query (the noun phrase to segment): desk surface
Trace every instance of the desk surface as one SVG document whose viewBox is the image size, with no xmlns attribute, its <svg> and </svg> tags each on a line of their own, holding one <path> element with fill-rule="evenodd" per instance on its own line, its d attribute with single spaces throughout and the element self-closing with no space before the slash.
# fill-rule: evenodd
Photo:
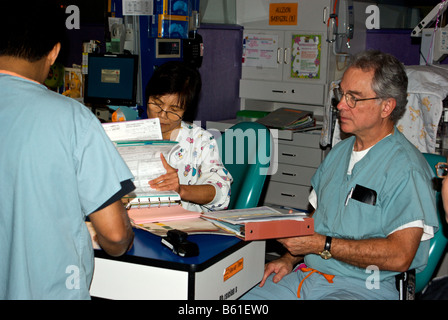
<svg viewBox="0 0 448 320">
<path fill-rule="evenodd" d="M 233 236 L 204 234 L 191 235 L 187 236 L 189 241 L 197 243 L 199 248 L 199 255 L 195 257 L 181 257 L 175 254 L 168 248 L 161 244 L 161 238 L 144 230 L 134 229 L 135 234 L 134 245 L 128 253 L 120 257 L 111 257 L 101 250 L 95 250 L 95 257 L 99 258 L 103 258 L 145 265 L 158 266 L 179 270 L 199 272 L 236 250 L 246 245 L 247 243 Z"/>
</svg>

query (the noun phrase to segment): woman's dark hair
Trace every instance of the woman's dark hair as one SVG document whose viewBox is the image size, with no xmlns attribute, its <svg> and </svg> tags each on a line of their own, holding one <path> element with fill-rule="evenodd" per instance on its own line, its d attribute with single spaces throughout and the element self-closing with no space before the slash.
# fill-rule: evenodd
<svg viewBox="0 0 448 320">
<path fill-rule="evenodd" d="M 202 83 L 200 74 L 198 70 L 180 61 L 170 61 L 156 68 L 145 89 L 145 98 L 146 104 L 151 96 L 157 98 L 169 94 L 179 94 L 179 107 L 185 110 L 183 119 L 190 122 L 194 121 Z"/>
<path fill-rule="evenodd" d="M 38 61 L 49 53 L 57 43 L 63 43 L 66 32 L 65 19 L 65 14 L 62 7 L 55 0 L 35 1 L 14 1 L 0 1 L 0 56 L 8 56 L 20 58 L 33 62 Z"/>
</svg>

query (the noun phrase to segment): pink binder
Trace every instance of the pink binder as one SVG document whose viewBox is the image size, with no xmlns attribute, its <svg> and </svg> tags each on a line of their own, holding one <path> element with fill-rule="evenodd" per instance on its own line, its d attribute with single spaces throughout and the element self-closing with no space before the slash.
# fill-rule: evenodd
<svg viewBox="0 0 448 320">
<path fill-rule="evenodd" d="M 243 224 L 244 229 L 244 233 L 239 237 L 246 241 L 255 240 L 274 239 L 310 235 L 314 233 L 314 220 L 311 218 L 303 218 L 303 220 L 278 220 L 254 222 L 247 222 Z"/>
<path fill-rule="evenodd" d="M 156 206 L 150 207 L 132 208 L 128 210 L 128 214 L 133 223 L 137 224 L 141 224 L 155 222 L 169 221 L 186 219 L 199 217 L 201 213 L 187 210 L 180 205 L 174 205 L 170 206 Z"/>
</svg>

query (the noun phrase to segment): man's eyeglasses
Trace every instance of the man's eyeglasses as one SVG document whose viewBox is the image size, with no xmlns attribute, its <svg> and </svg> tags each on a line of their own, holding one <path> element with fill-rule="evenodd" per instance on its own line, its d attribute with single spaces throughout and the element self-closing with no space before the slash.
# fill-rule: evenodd
<svg viewBox="0 0 448 320">
<path fill-rule="evenodd" d="M 159 105 L 152 103 L 148 103 L 148 108 L 153 112 L 158 113 L 165 112 L 168 119 L 172 121 L 178 121 L 182 119 L 182 116 L 177 113 L 173 111 L 169 111 L 165 110 Z"/>
<path fill-rule="evenodd" d="M 378 97 L 368 98 L 359 99 L 354 97 L 352 94 L 348 93 L 343 93 L 339 87 L 338 87 L 334 89 L 333 88 L 334 98 L 337 102 L 336 106 L 342 99 L 344 95 L 345 96 L 345 100 L 347 105 L 352 109 L 356 107 L 356 103 L 360 101 L 364 101 L 378 99 L 382 99 Z"/>
<path fill-rule="evenodd" d="M 443 178 L 448 175 L 448 163 L 440 162 L 435 165 L 437 176 L 437 177 L 442 178 Z"/>
</svg>

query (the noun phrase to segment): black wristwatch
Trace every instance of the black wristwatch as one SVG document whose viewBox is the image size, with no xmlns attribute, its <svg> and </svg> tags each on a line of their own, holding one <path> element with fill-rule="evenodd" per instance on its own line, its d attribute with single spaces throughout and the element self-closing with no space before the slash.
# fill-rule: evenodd
<svg viewBox="0 0 448 320">
<path fill-rule="evenodd" d="M 328 236 L 327 235 L 325 244 L 324 249 L 323 251 L 319 253 L 321 257 L 322 258 L 326 260 L 331 258 L 332 256 L 330 251 L 332 238 L 331 236 Z"/>
</svg>

